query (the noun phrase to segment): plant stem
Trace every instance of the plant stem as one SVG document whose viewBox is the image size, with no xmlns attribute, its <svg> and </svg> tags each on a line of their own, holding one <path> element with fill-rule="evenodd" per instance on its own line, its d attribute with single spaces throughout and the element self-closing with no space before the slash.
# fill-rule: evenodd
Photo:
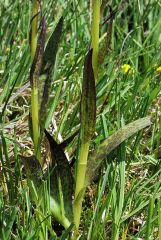
<svg viewBox="0 0 161 240">
<path fill-rule="evenodd" d="M 77 230 L 78 230 L 80 222 L 80 219 L 82 207 L 83 196 L 85 180 L 85 176 L 87 164 L 88 155 L 89 147 L 89 142 L 82 144 L 80 149 L 79 160 L 77 168 L 78 168 L 76 179 L 76 183 L 75 198 L 76 201 L 75 201 L 73 209 L 74 211 L 74 222 Z"/>
<path fill-rule="evenodd" d="M 41 161 L 41 154 L 39 145 L 40 129 L 39 124 L 38 105 L 38 88 L 34 87 L 32 88 L 31 97 L 31 106 L 32 120 L 33 136 L 34 147 L 35 153 L 36 158 L 40 161 Z"/>
<path fill-rule="evenodd" d="M 36 158 L 40 161 L 41 164 L 41 150 L 39 146 L 40 129 L 39 122 L 39 115 L 38 96 L 38 90 L 37 81 L 35 81 L 33 87 L 32 86 L 31 99 L 31 110 L 32 122 L 33 138 L 35 154 Z M 37 45 L 37 33 L 38 17 L 39 5 L 37 0 L 33 0 L 32 9 L 32 13 L 31 32 L 31 54 L 32 60 L 34 59 Z"/>
<path fill-rule="evenodd" d="M 92 16 L 91 31 L 91 35 L 92 41 L 91 45 L 93 50 L 92 62 L 94 73 L 95 79 L 97 79 L 98 69 L 98 60 L 99 44 L 99 30 L 100 16 L 100 12 L 101 0 L 92 0 Z"/>
</svg>

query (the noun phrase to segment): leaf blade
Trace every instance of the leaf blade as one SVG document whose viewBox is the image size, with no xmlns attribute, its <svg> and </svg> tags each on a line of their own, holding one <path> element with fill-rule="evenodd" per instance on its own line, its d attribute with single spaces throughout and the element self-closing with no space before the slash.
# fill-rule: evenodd
<svg viewBox="0 0 161 240">
<path fill-rule="evenodd" d="M 150 126 L 151 125 L 151 121 L 149 116 L 147 117 L 141 118 L 135 121 L 128 124 L 121 128 L 108 138 L 104 140 L 102 144 L 97 148 L 96 148 L 92 154 L 90 154 L 88 163 L 86 177 L 86 181 L 87 183 L 91 182 L 95 174 L 95 173 L 99 168 L 102 162 L 108 154 L 118 146 L 124 141 L 130 137 L 134 134 L 146 127 Z"/>
<path fill-rule="evenodd" d="M 81 108 L 81 126 L 82 138 L 82 142 L 89 142 L 93 135 L 95 130 L 96 116 L 96 93 L 95 82 L 94 73 L 92 65 L 92 56 L 93 50 L 91 49 L 86 56 L 84 65 L 83 80 L 82 89 Z"/>
<path fill-rule="evenodd" d="M 47 106 L 49 101 L 49 96 L 51 88 L 53 71 L 54 71 L 54 68 L 56 57 L 57 52 L 60 40 L 62 34 L 63 22 L 63 17 L 61 17 L 57 25 L 50 38 L 48 42 L 44 53 L 42 67 L 41 71 L 41 75 L 43 75 L 45 74 L 44 86 L 42 92 L 42 99 L 40 99 L 41 102 L 40 107 L 40 111 L 41 127 L 42 133 L 44 128 L 44 127 L 47 116 L 48 110 Z"/>
</svg>

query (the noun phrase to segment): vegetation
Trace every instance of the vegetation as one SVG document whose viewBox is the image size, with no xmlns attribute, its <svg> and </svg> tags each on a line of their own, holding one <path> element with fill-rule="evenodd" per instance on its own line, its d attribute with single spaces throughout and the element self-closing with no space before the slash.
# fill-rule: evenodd
<svg viewBox="0 0 161 240">
<path fill-rule="evenodd" d="M 99 0 L 81 1 L 73 0 L 65 1 L 61 0 L 55 1 L 51 0 L 13 1 L 7 0 L 1 4 L 1 15 L 0 22 L 1 26 L 0 73 L 0 184 L 0 239 L 62 239 L 89 239 L 108 239 L 112 240 L 123 239 L 161 239 L 161 178 L 160 159 L 161 117 L 160 113 L 161 69 L 160 29 L 161 21 L 161 6 L 159 1 L 151 0 L 109 1 Z"/>
</svg>

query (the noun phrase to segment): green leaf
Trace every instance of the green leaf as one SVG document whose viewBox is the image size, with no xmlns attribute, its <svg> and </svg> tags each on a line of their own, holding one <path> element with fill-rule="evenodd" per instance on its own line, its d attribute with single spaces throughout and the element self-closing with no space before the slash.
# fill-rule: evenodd
<svg viewBox="0 0 161 240">
<path fill-rule="evenodd" d="M 68 237 L 72 230 L 74 226 L 74 223 L 72 223 L 63 233 L 60 240 L 64 240 L 68 239 Z"/>
<path fill-rule="evenodd" d="M 8 237 L 10 237 L 12 228 L 17 216 L 18 208 L 17 207 L 13 207 L 12 211 L 11 212 L 10 218 L 8 220 L 6 224 L 6 226 L 4 230 L 4 235 L 6 240 L 11 238 Z"/>
<path fill-rule="evenodd" d="M 14 202 L 15 201 L 14 194 L 15 190 L 14 181 L 14 177 L 13 179 L 11 164 L 9 156 L 8 144 L 7 144 L 6 139 L 3 135 L 3 132 L 0 132 L 0 143 L 1 141 L 0 148 L 0 158 L 1 156 L 0 162 L 1 162 L 3 167 L 3 171 L 2 172 L 4 173 L 5 179 L 7 185 L 7 189 L 10 202 Z"/>
</svg>

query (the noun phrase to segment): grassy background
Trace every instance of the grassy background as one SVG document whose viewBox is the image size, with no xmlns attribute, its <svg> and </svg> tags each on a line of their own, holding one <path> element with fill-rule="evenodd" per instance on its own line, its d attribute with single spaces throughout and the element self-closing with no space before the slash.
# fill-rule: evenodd
<svg viewBox="0 0 161 240">
<path fill-rule="evenodd" d="M 83 205 L 84 209 L 81 226 L 81 239 L 161 239 L 161 224 L 160 199 L 161 191 L 160 148 L 161 124 L 160 109 L 160 97 L 161 83 L 160 72 L 156 70 L 161 64 L 161 51 L 160 47 L 161 41 L 161 2 L 153 0 L 137 0 L 121 1 L 113 0 L 101 11 L 100 38 L 107 32 L 107 37 L 100 41 L 99 68 L 99 75 L 96 88 L 97 92 L 97 119 L 96 132 L 91 148 L 97 145 L 122 126 L 138 118 L 151 115 L 153 125 L 122 144 L 108 156 L 93 184 L 88 188 L 85 201 Z M 31 62 L 28 41 L 29 37 L 31 1 L 8 1 L 1 2 L 0 12 L 1 10 L 0 27 L 1 31 L 0 38 L 1 45 L 0 52 L 0 132 L 1 136 L 0 149 L 1 170 L 0 175 L 1 180 L 0 205 L 0 239 L 38 239 L 43 236 L 47 239 L 56 239 L 56 233 L 61 235 L 61 239 L 66 239 L 67 232 L 61 230 L 52 220 L 45 208 L 41 209 L 33 206 L 29 193 L 28 186 L 24 184 L 24 176 L 21 163 L 17 157 L 18 153 L 32 151 L 32 146 L 28 128 L 28 118 L 30 99 L 30 90 L 28 86 L 28 75 Z M 55 138 L 60 141 L 70 135 L 71 131 L 77 128 L 80 122 L 79 109 L 84 57 L 90 46 L 91 39 L 90 28 L 90 5 L 88 1 L 63 1 L 43 0 L 43 7 L 47 22 L 47 37 L 55 26 L 59 18 L 63 13 L 65 20 L 62 39 L 57 57 L 55 73 L 53 77 L 52 93 L 53 97 L 50 101 L 52 122 L 50 128 L 55 129 Z M 112 27 L 110 31 L 110 20 L 106 21 L 110 14 L 110 8 L 115 12 Z M 122 68 L 123 64 L 129 64 L 132 68 L 126 74 Z M 76 146 L 76 142 L 70 147 L 69 153 L 73 152 Z M 45 183 L 43 191 L 47 191 Z M 49 201 L 44 198 L 44 203 Z"/>
</svg>

